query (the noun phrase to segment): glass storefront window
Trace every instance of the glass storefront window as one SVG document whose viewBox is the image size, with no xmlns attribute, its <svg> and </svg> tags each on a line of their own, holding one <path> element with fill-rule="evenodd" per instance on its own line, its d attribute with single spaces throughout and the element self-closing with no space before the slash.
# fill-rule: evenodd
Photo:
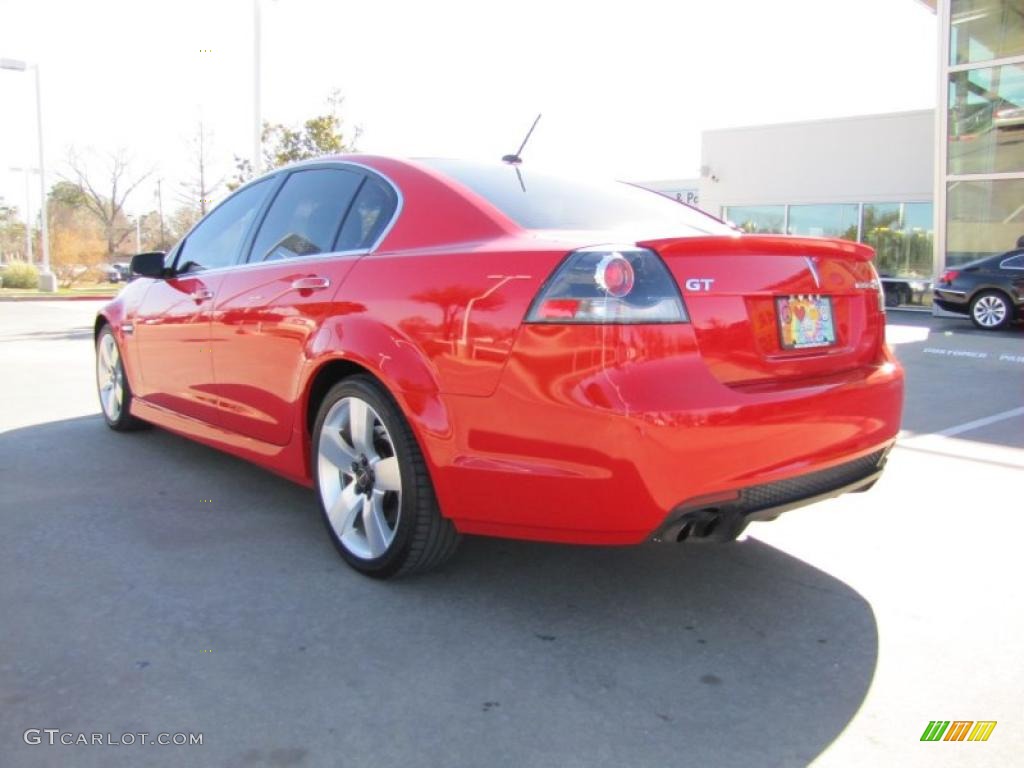
<svg viewBox="0 0 1024 768">
<path fill-rule="evenodd" d="M 947 183 L 947 231 L 946 266 L 956 266 L 980 258 L 1005 252 L 1014 248 L 1019 237 L 1024 234 L 1024 178 L 983 181 L 955 181 Z"/>
<path fill-rule="evenodd" d="M 730 206 L 726 208 L 723 217 L 741 229 L 749 233 L 775 233 L 780 234 L 784 232 L 785 212 L 785 206 L 779 205 L 777 206 Z"/>
<path fill-rule="evenodd" d="M 951 16 L 950 57 L 953 65 L 992 60 L 1024 53 L 1024 0 L 951 0 Z"/>
<path fill-rule="evenodd" d="M 1024 65 L 1008 65 L 999 67 L 980 68 L 950 74 L 949 88 L 949 127 L 948 166 L 950 174 L 994 173 L 1024 171 Z"/>
<path fill-rule="evenodd" d="M 824 237 L 837 237 L 855 241 L 857 237 L 857 228 L 859 209 L 857 204 L 829 204 L 824 205 L 793 205 L 789 207 L 788 234 Z"/>
<path fill-rule="evenodd" d="M 728 206 L 723 209 L 723 217 L 750 233 L 781 233 L 784 222 L 788 222 L 788 233 L 794 235 L 829 237 L 857 240 L 859 215 L 861 241 L 873 247 L 876 252 L 875 265 L 882 279 L 888 306 L 927 306 L 931 304 L 931 279 L 934 271 L 933 256 L 934 251 L 933 206 L 932 202 L 894 202 L 889 203 L 789 205 L 769 206 Z M 1024 204 L 1018 213 L 1024 220 Z"/>
<path fill-rule="evenodd" d="M 863 206 L 862 241 L 876 249 L 875 266 L 883 280 L 887 304 L 891 306 L 908 305 L 928 305 L 931 301 L 930 281 L 933 270 L 933 207 L 931 203 L 867 203 Z"/>
</svg>

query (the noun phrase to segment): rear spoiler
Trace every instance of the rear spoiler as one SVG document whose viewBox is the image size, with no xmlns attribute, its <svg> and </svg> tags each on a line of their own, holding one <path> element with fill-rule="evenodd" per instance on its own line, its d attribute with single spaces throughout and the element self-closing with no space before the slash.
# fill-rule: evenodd
<svg viewBox="0 0 1024 768">
<path fill-rule="evenodd" d="M 725 254 L 732 255 L 741 254 L 753 256 L 764 255 L 820 256 L 843 257 L 862 262 L 872 262 L 876 251 L 870 246 L 836 238 L 828 238 L 750 234 L 738 234 L 731 236 L 717 236 L 656 239 L 639 242 L 638 245 L 654 250 L 664 257 L 698 254 L 704 255 Z"/>
</svg>

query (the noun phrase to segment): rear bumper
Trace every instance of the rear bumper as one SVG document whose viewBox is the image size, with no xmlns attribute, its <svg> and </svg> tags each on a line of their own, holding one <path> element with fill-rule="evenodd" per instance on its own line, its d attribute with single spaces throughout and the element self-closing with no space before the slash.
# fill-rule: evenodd
<svg viewBox="0 0 1024 768">
<path fill-rule="evenodd" d="M 654 540 L 672 542 L 696 539 L 716 541 L 730 541 L 738 537 L 750 522 L 773 520 L 785 512 L 832 498 L 846 493 L 867 491 L 881 477 L 891 446 L 830 469 L 817 471 L 776 482 L 739 489 L 733 494 L 699 498 L 684 503 L 670 513 L 662 527 L 654 535 Z"/>
<path fill-rule="evenodd" d="M 936 289 L 933 290 L 933 303 L 945 310 L 962 314 L 967 314 L 969 307 L 969 302 L 966 293 L 962 291 Z"/>
<path fill-rule="evenodd" d="M 643 341 L 644 329 L 575 329 L 567 334 L 543 329 L 520 338 L 496 393 L 490 398 L 453 397 L 448 400 L 455 432 L 442 444 L 427 447 L 443 512 L 465 533 L 590 544 L 631 544 L 649 539 L 696 499 L 774 484 L 836 468 L 888 450 L 899 428 L 903 394 L 903 370 L 886 354 L 877 364 L 823 378 L 772 386 L 738 388 L 724 385 L 712 376 L 695 346 L 691 330 L 680 325 L 668 345 L 663 330 Z M 769 508 L 744 509 L 760 516 Z"/>
</svg>

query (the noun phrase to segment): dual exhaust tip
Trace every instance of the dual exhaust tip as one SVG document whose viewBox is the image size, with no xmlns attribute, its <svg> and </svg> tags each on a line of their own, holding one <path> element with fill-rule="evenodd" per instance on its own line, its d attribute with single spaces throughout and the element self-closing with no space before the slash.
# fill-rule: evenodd
<svg viewBox="0 0 1024 768">
<path fill-rule="evenodd" d="M 747 525 L 746 516 L 741 511 L 709 507 L 687 511 L 666 528 L 657 538 L 661 541 L 673 543 L 696 542 L 726 542 L 735 540 Z"/>
</svg>

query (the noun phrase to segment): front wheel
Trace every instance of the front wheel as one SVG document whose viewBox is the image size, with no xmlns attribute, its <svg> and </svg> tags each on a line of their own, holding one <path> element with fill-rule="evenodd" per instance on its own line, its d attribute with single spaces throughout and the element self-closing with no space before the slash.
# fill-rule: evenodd
<svg viewBox="0 0 1024 768">
<path fill-rule="evenodd" d="M 371 377 L 355 376 L 334 385 L 322 402 L 312 435 L 312 470 L 325 525 L 338 551 L 350 566 L 366 575 L 382 579 L 437 567 L 453 554 L 461 538 L 450 521 L 441 516 L 423 457 L 409 426 L 386 392 Z"/>
<path fill-rule="evenodd" d="M 1012 308 L 1008 299 L 1005 295 L 997 291 L 987 291 L 980 294 L 973 299 L 970 306 L 970 316 L 976 326 L 985 330 L 996 330 L 1006 327 L 1012 319 Z"/>
<path fill-rule="evenodd" d="M 147 427 L 147 424 L 130 413 L 132 394 L 125 372 L 123 361 L 114 333 L 109 326 L 104 326 L 97 337 L 96 348 L 96 370 L 97 390 L 104 419 L 109 427 L 117 431 L 130 431 Z"/>
</svg>

